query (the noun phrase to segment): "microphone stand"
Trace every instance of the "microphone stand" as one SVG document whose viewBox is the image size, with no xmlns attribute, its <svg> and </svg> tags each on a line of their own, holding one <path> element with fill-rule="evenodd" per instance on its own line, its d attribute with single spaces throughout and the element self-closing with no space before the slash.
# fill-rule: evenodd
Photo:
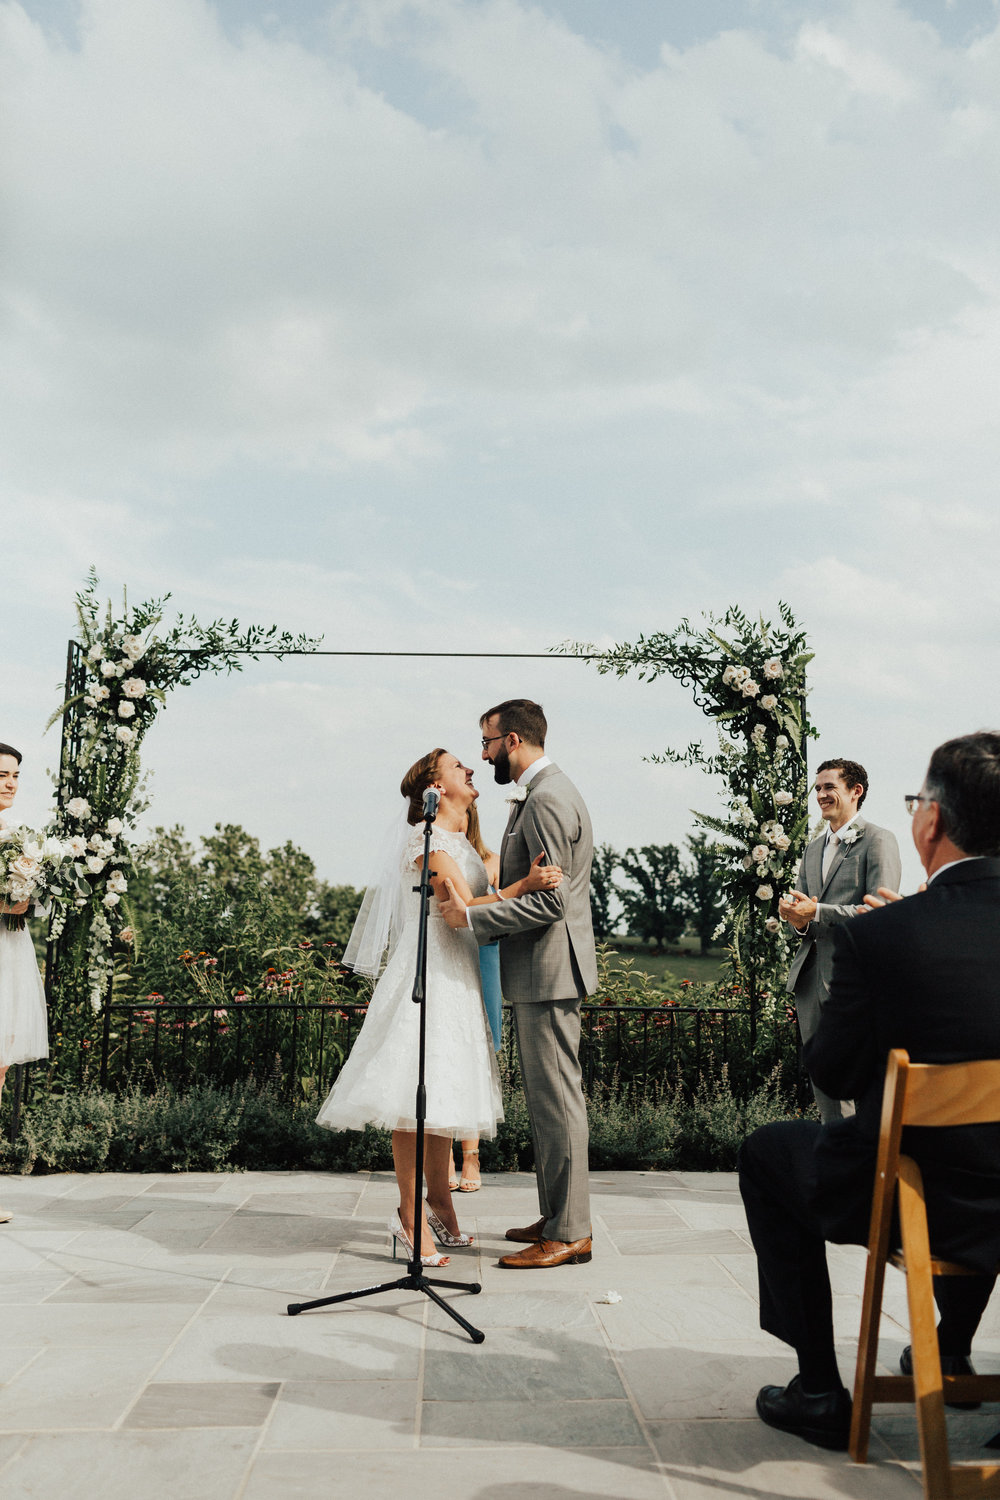
<svg viewBox="0 0 1000 1500">
<path fill-rule="evenodd" d="M 413 1247 L 407 1275 L 392 1281 L 307 1302 L 287 1305 L 288 1316 L 333 1304 L 396 1290 L 413 1290 L 428 1296 L 468 1333 L 473 1343 L 482 1344 L 486 1335 L 467 1321 L 438 1294 L 436 1287 L 458 1290 L 478 1295 L 482 1289 L 480 1284 L 446 1280 L 433 1283 L 426 1277 L 420 1258 L 420 1227 L 422 1220 L 423 1174 L 426 1103 L 425 1072 L 427 933 L 429 903 L 433 893 L 430 883 L 430 837 L 437 810 L 437 798 L 430 799 L 424 794 L 424 848 L 420 884 L 412 888 L 420 897 L 416 969 L 411 998 L 419 1007 L 418 1079 L 415 1104 L 416 1148 L 413 1215 Z"/>
</svg>

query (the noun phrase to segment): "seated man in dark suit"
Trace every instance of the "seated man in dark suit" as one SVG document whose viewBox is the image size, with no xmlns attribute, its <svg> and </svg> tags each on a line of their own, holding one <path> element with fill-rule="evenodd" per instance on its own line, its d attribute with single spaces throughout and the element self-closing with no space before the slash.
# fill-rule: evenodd
<svg viewBox="0 0 1000 1500">
<path fill-rule="evenodd" d="M 835 1355 L 831 1297 L 824 1242 L 866 1244 L 885 1069 L 890 1048 L 906 1048 L 913 1062 L 946 1063 L 1000 1056 L 1000 733 L 981 732 L 950 741 L 934 751 L 921 794 L 906 799 L 913 818 L 913 839 L 928 877 L 927 888 L 839 928 L 830 991 L 817 1032 L 804 1049 L 807 1071 L 831 1097 L 856 1100 L 856 1116 L 824 1125 L 799 1119 L 765 1126 L 746 1139 L 739 1157 L 740 1184 L 758 1262 L 762 1327 L 796 1349 L 800 1372 L 787 1387 L 765 1386 L 756 1399 L 761 1420 L 826 1448 L 847 1449 L 851 1399 L 842 1384 Z M 1000 1124 L 904 1132 L 904 1150 L 919 1162 L 925 1179 L 932 1250 L 981 1274 L 935 1281 L 939 1345 L 946 1374 L 968 1372 L 971 1341 L 989 1297 L 1000 1252 Z"/>
</svg>

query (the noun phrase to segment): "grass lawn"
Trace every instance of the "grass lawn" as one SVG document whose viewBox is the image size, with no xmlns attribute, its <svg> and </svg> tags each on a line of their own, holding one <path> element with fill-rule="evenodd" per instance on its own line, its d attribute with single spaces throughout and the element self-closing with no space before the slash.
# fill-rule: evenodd
<svg viewBox="0 0 1000 1500">
<path fill-rule="evenodd" d="M 653 954 L 648 946 L 636 938 L 616 936 L 608 941 L 624 957 L 633 958 L 636 968 L 649 974 L 657 984 L 685 979 L 713 982 L 722 975 L 724 956 L 720 950 L 701 956 L 697 939 L 683 940 L 679 950 L 665 952 L 661 955 Z"/>
</svg>

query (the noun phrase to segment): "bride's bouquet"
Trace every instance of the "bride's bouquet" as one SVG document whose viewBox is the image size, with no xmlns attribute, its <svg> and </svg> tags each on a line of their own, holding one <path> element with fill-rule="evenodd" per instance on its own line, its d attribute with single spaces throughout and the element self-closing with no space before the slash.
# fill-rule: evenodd
<svg viewBox="0 0 1000 1500">
<path fill-rule="evenodd" d="M 27 901 L 39 906 L 54 901 L 70 901 L 89 893 L 89 886 L 77 861 L 86 855 L 86 845 L 82 837 L 64 839 L 36 832 L 25 826 L 0 828 L 0 898 L 7 906 L 15 906 Z M 4 921 L 9 928 L 24 928 L 24 917 L 6 912 Z"/>
</svg>

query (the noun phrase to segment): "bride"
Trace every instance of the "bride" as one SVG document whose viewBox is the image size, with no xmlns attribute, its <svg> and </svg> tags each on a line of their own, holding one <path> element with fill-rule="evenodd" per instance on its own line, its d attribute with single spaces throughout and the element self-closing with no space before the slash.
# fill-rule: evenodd
<svg viewBox="0 0 1000 1500">
<path fill-rule="evenodd" d="M 423 794 L 429 786 L 439 791 L 440 803 L 429 846 L 435 857 L 430 881 L 436 896 L 446 878 L 474 906 L 557 886 L 562 878 L 560 869 L 537 863 L 525 879 L 497 894 L 489 894 L 486 867 L 465 834 L 468 811 L 478 796 L 470 769 L 440 747 L 415 762 L 399 786 L 406 803 L 379 885 L 369 888 L 343 958 L 346 967 L 377 976 L 387 941 L 390 952 L 353 1049 L 316 1120 L 332 1130 L 361 1129 L 369 1123 L 392 1131 L 393 1159 L 401 1203 L 388 1222 L 395 1253 L 397 1239 L 411 1256 L 414 1234 L 416 1096 L 419 1008 L 412 1003 L 420 900 L 414 889 L 423 861 Z M 497 1064 L 482 996 L 477 943 L 471 931 L 450 929 L 431 900 L 427 942 L 425 1169 L 427 1197 L 418 1231 L 422 1263 L 446 1266 L 449 1257 L 434 1253 L 428 1225 L 442 1245 L 453 1249 L 473 1244 L 473 1237 L 460 1233 L 448 1184 L 453 1141 L 479 1134 L 492 1138 L 503 1115 Z"/>
<path fill-rule="evenodd" d="M 8 904 L 0 897 L 0 1095 L 10 1066 L 47 1057 L 49 1052 L 46 1002 L 31 935 L 23 920 L 30 903 Z M 22 754 L 11 746 L 0 743 L 0 828 L 4 823 L 3 815 L 16 798 Z M 0 1222 L 8 1222 L 11 1216 L 0 1208 Z"/>
</svg>

